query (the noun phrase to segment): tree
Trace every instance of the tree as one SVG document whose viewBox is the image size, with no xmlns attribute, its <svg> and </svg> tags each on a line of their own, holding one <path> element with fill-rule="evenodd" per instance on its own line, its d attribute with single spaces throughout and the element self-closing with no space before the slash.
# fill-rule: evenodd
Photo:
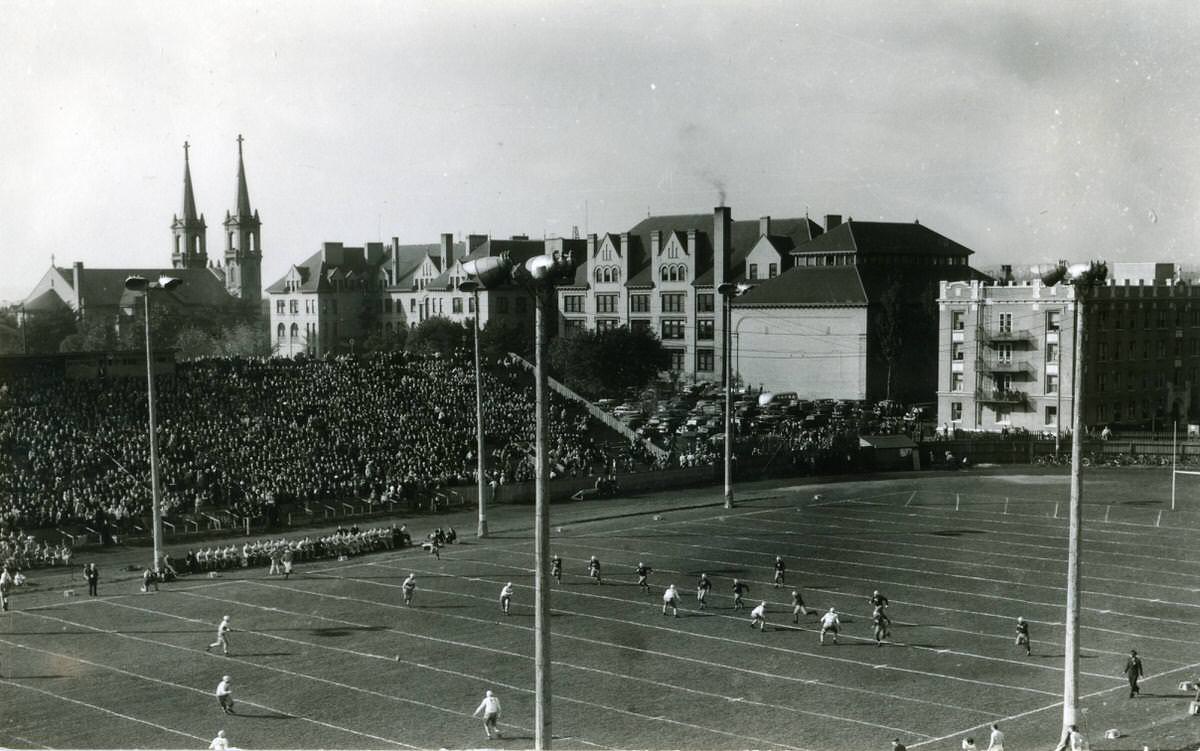
<svg viewBox="0 0 1200 751">
<path fill-rule="evenodd" d="M 268 354 L 271 348 L 268 330 L 262 325 L 255 322 L 243 322 L 221 330 L 215 341 L 215 354 L 220 354 L 226 356 L 259 356 Z"/>
<path fill-rule="evenodd" d="M 559 337 L 551 344 L 550 357 L 552 365 L 570 387 L 583 395 L 593 398 L 616 395 L 641 389 L 670 367 L 670 355 L 656 336 L 647 329 L 632 330 L 622 327 L 598 332 L 578 330 Z"/>
<path fill-rule="evenodd" d="M 63 339 L 59 346 L 59 352 L 101 352 L 110 351 L 116 348 L 118 340 L 115 321 L 106 316 L 96 314 L 87 317 L 76 325 L 74 332 Z"/>
<path fill-rule="evenodd" d="M 411 352 L 450 356 L 465 349 L 469 342 L 469 332 L 466 327 L 447 318 L 435 317 L 422 322 L 408 335 L 406 347 Z"/>
<path fill-rule="evenodd" d="M 211 335 L 194 327 L 188 327 L 181 331 L 176 338 L 174 346 L 180 359 L 195 359 L 214 356 L 218 353 L 218 344 Z"/>
<path fill-rule="evenodd" d="M 398 352 L 404 350 L 407 342 L 407 329 L 402 325 L 393 330 L 376 330 L 363 340 L 361 349 L 364 353 L 377 352 Z"/>
<path fill-rule="evenodd" d="M 529 360 L 533 360 L 533 348 L 532 333 L 528 325 L 506 317 L 493 317 L 480 332 L 480 341 L 481 357 L 488 361 L 493 361 L 506 357 L 508 353 L 515 353 Z"/>
<path fill-rule="evenodd" d="M 879 310 L 874 319 L 880 354 L 886 364 L 886 384 L 885 393 L 888 400 L 892 400 L 892 379 L 893 371 L 902 352 L 904 344 L 903 317 L 901 298 L 901 281 L 896 277 L 879 298 Z"/>
<path fill-rule="evenodd" d="M 76 319 L 75 315 L 68 307 L 50 311 L 26 312 L 26 324 L 25 339 L 30 353 L 44 354 L 58 352 L 61 342 L 75 331 Z"/>
</svg>

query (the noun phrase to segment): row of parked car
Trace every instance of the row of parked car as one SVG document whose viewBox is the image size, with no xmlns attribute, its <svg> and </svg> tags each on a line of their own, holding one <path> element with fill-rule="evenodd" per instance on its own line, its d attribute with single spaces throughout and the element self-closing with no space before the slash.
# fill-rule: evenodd
<svg viewBox="0 0 1200 751">
<path fill-rule="evenodd" d="M 786 421 L 790 427 L 811 430 L 840 425 L 854 426 L 865 433 L 894 433 L 933 419 L 931 405 L 904 406 L 894 401 L 867 402 L 863 401 L 824 399 L 812 400 L 802 399 L 794 392 L 779 393 L 738 391 L 733 394 L 733 419 L 738 432 L 770 432 Z M 689 389 L 679 396 L 660 401 L 619 401 L 611 399 L 600 399 L 597 404 L 620 420 L 640 437 L 666 443 L 675 435 L 691 438 L 720 438 L 723 432 L 724 395 L 719 387 L 704 385 Z"/>
</svg>

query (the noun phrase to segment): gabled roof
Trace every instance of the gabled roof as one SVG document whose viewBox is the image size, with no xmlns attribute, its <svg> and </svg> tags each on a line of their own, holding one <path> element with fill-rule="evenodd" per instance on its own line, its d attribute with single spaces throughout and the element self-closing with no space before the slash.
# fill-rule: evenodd
<svg viewBox="0 0 1200 751">
<path fill-rule="evenodd" d="M 848 220 L 807 243 L 799 244 L 792 252 L 796 254 L 834 252 L 854 252 L 869 255 L 879 254 L 908 255 L 941 255 L 970 256 L 973 251 L 918 223 L 869 222 Z"/>
<path fill-rule="evenodd" d="M 875 264 L 860 266 L 855 265 L 835 266 L 804 266 L 794 267 L 774 278 L 755 281 L 753 289 L 734 299 L 733 307 L 780 307 L 865 306 L 879 299 L 885 290 L 898 281 L 912 288 L 919 288 L 935 285 L 938 280 L 982 279 L 987 277 L 967 266 L 896 266 Z"/>
<path fill-rule="evenodd" d="M 178 269 L 173 268 L 157 269 L 83 268 L 81 297 L 85 308 L 101 306 L 127 306 L 135 295 L 125 290 L 125 279 L 132 274 L 154 280 L 163 275 L 182 279 L 184 283 L 170 293 L 175 300 L 185 306 L 218 307 L 228 305 L 236 301 L 227 291 L 222 281 L 216 277 L 210 269 L 204 268 Z M 73 287 L 74 277 L 72 268 L 57 267 L 58 273 Z"/>
<path fill-rule="evenodd" d="M 62 310 L 70 310 L 70 306 L 52 289 L 47 289 L 42 293 L 23 303 L 21 307 L 23 311 L 33 313 L 56 312 Z"/>
<path fill-rule="evenodd" d="M 440 244 L 428 244 L 404 245 L 389 249 L 389 258 L 384 264 L 392 263 L 395 277 L 392 284 L 393 289 L 399 288 L 410 289 L 412 276 L 419 270 L 426 258 L 436 258 L 440 253 Z M 456 254 L 459 249 L 456 243 Z"/>
</svg>

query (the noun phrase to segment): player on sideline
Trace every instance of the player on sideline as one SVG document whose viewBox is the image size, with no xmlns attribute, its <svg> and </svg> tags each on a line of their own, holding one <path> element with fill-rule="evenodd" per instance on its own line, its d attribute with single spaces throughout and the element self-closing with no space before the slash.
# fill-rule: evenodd
<svg viewBox="0 0 1200 751">
<path fill-rule="evenodd" d="M 218 646 L 222 647 L 223 655 L 228 656 L 229 652 L 229 634 L 232 630 L 230 623 L 230 616 L 225 615 L 217 627 L 216 641 L 208 645 L 205 649 L 206 653 Z"/>
<path fill-rule="evenodd" d="M 485 730 L 488 739 L 493 739 L 493 730 L 497 738 L 501 736 L 498 726 L 498 719 L 500 711 L 500 703 L 498 699 L 491 690 L 487 690 L 483 699 L 477 709 L 473 712 L 472 717 L 477 717 L 482 711 Z"/>
<path fill-rule="evenodd" d="M 749 587 L 735 578 L 733 582 L 732 589 L 734 594 L 733 603 L 735 610 L 740 610 L 744 608 L 743 595 L 749 591 Z"/>
<path fill-rule="evenodd" d="M 775 588 L 778 588 L 785 585 L 786 566 L 784 561 L 781 556 L 776 556 L 774 564 L 774 573 L 773 584 Z"/>
<path fill-rule="evenodd" d="M 665 591 L 663 597 L 663 601 L 662 614 L 666 616 L 668 607 L 672 609 L 674 617 L 678 618 L 678 603 L 679 597 L 678 592 L 674 584 L 670 584 Z"/>
<path fill-rule="evenodd" d="M 805 605 L 802 595 L 799 589 L 795 589 L 792 593 L 793 615 L 793 622 L 798 625 L 800 614 L 806 615 L 810 614 Z"/>
<path fill-rule="evenodd" d="M 652 570 L 652 568 L 644 564 L 644 562 L 639 562 L 635 570 L 637 575 L 637 584 L 642 590 L 643 594 L 649 594 L 649 588 L 647 580 L 648 575 Z"/>
<path fill-rule="evenodd" d="M 141 589 L 141 593 L 149 593 L 152 586 L 154 591 L 159 591 L 158 582 L 158 576 L 151 568 L 146 568 L 143 572 L 142 576 L 143 582 Z"/>
<path fill-rule="evenodd" d="M 1029 630 L 1029 626 L 1023 617 L 1018 617 L 1016 629 L 1016 640 L 1015 642 L 1017 646 L 1024 646 L 1027 656 L 1031 656 L 1031 643 Z"/>
<path fill-rule="evenodd" d="M 700 610 L 707 610 L 707 595 L 713 586 L 706 573 L 702 573 L 697 581 L 696 595 Z"/>
<path fill-rule="evenodd" d="M 872 615 L 873 631 L 876 647 L 883 647 L 883 640 L 890 636 L 890 618 L 887 616 L 882 607 L 875 607 Z"/>
<path fill-rule="evenodd" d="M 751 628 L 758 626 L 760 632 L 764 631 L 766 622 L 765 613 L 767 603 L 763 600 L 758 606 L 753 609 L 751 613 L 752 619 L 750 623 Z"/>
<path fill-rule="evenodd" d="M 415 575 L 414 573 L 410 573 L 404 581 L 402 585 L 404 603 L 407 607 L 411 605 L 416 586 Z"/>
<path fill-rule="evenodd" d="M 554 554 L 551 560 L 551 574 L 556 581 L 561 585 L 562 583 L 562 568 L 563 566 L 561 557 L 557 554 Z"/>
<path fill-rule="evenodd" d="M 505 584 L 500 593 L 500 603 L 502 610 L 505 615 L 509 615 L 510 609 L 510 605 L 513 594 L 513 586 L 511 582 Z"/>
<path fill-rule="evenodd" d="M 224 713 L 229 714 L 235 714 L 232 696 L 231 677 L 228 675 L 223 676 L 216 689 L 215 694 L 221 708 Z"/>
<path fill-rule="evenodd" d="M 593 554 L 588 561 L 588 576 L 593 579 L 595 584 L 602 584 L 601 569 L 600 561 Z"/>
<path fill-rule="evenodd" d="M 288 580 L 293 570 L 294 553 L 290 547 L 285 547 L 282 553 L 281 559 L 283 567 L 283 573 L 285 580 Z"/>
<path fill-rule="evenodd" d="M 831 633 L 833 637 L 833 643 L 838 645 L 838 634 L 840 626 L 840 620 L 834 607 L 830 607 L 828 611 L 821 617 L 820 643 L 823 647 L 826 633 Z"/>
</svg>

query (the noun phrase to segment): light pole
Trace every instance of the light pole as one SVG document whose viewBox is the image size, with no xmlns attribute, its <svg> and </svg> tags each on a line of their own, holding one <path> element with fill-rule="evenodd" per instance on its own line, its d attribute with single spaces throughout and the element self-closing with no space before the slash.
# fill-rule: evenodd
<svg viewBox="0 0 1200 751">
<path fill-rule="evenodd" d="M 569 254 L 557 255 L 542 254 L 529 259 L 523 264 L 516 267 L 507 255 L 485 257 L 463 263 L 462 269 L 485 289 L 505 283 L 513 283 L 527 290 L 535 299 L 535 570 L 535 750 L 542 751 L 551 747 L 550 642 L 550 592 L 547 567 L 549 560 L 549 523 L 547 489 L 548 474 L 547 427 L 547 408 L 546 331 L 556 283 L 573 275 Z"/>
<path fill-rule="evenodd" d="M 723 283 L 718 286 L 716 291 L 722 298 L 723 331 L 722 342 L 723 379 L 725 395 L 724 428 L 724 508 L 733 509 L 733 495 L 732 446 L 733 442 L 732 419 L 731 327 L 731 299 L 751 289 L 753 285 L 745 284 Z"/>
<path fill-rule="evenodd" d="M 133 275 L 127 277 L 124 284 L 127 290 L 142 293 L 144 300 L 145 333 L 148 395 L 149 434 L 152 490 L 152 519 L 153 559 L 152 569 L 156 575 L 160 573 L 162 556 L 162 523 L 161 492 L 158 466 L 153 361 L 150 327 L 150 303 L 151 293 L 155 291 L 172 291 L 184 282 L 181 278 L 162 276 L 156 281 L 151 281 L 141 276 Z"/>
<path fill-rule="evenodd" d="M 477 438 L 477 497 L 478 515 L 477 538 L 484 538 L 488 536 L 488 529 L 486 509 L 485 462 L 484 458 L 485 442 L 484 434 L 480 345 L 480 333 L 479 318 L 480 314 L 479 297 L 480 281 L 473 279 L 468 279 L 459 283 L 459 289 L 473 293 L 474 309 L 473 329 L 474 337 L 474 361 L 476 396 Z"/>
</svg>

